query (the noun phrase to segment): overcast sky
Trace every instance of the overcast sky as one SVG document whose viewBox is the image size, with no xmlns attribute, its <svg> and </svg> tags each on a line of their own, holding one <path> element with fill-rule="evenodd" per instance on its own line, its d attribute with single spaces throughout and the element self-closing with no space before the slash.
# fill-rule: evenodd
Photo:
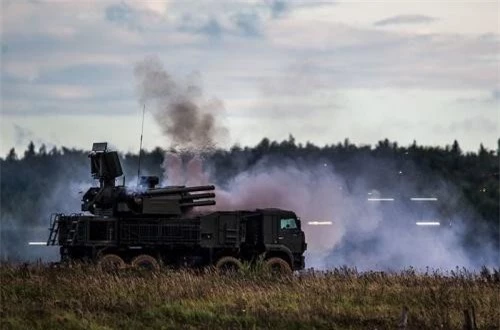
<svg viewBox="0 0 500 330">
<path fill-rule="evenodd" d="M 310 141 L 319 145 L 336 143 L 347 137 L 354 143 L 374 144 L 385 137 L 407 146 L 415 139 L 419 144 L 444 146 L 457 139 L 464 150 L 477 150 L 481 142 L 489 148 L 495 148 L 499 137 L 500 67 L 500 10 L 498 1 L 291 1 L 274 0 L 138 1 L 41 1 L 3 0 L 1 35 L 1 156 L 5 155 L 12 146 L 22 152 L 32 139 L 38 147 L 41 143 L 89 149 L 93 141 L 108 141 L 120 150 L 138 152 L 141 110 L 133 66 L 147 56 L 158 56 L 167 71 L 180 80 L 196 76 L 207 99 L 216 98 L 224 103 L 223 123 L 230 129 L 227 138 L 219 142 L 222 148 L 233 144 L 254 145 L 264 137 L 282 140 L 293 134 L 298 142 Z M 146 104 L 144 145 L 148 148 L 168 145 Z"/>
</svg>

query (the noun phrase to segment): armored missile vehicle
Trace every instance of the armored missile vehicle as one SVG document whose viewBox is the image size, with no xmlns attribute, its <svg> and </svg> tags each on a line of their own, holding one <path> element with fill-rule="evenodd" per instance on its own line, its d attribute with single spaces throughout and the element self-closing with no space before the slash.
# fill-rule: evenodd
<svg viewBox="0 0 500 330">
<path fill-rule="evenodd" d="M 82 198 L 81 213 L 68 215 L 54 213 L 51 217 L 47 245 L 60 245 L 61 262 L 80 261 L 95 262 L 105 268 L 142 267 L 157 269 L 162 265 L 181 267 L 195 267 L 214 266 L 219 270 L 240 269 L 243 262 L 252 263 L 257 260 L 264 260 L 266 266 L 277 271 L 288 272 L 304 268 L 305 235 L 301 228 L 301 221 L 293 211 L 278 209 L 265 209 L 230 211 L 200 211 L 200 207 L 215 205 L 215 186 L 178 186 L 156 187 L 160 179 L 153 176 L 141 177 L 139 188 L 130 189 L 115 182 L 123 173 L 117 152 L 109 151 L 106 143 L 94 143 L 89 155 L 92 177 L 99 181 L 99 186 L 89 188 Z"/>
</svg>

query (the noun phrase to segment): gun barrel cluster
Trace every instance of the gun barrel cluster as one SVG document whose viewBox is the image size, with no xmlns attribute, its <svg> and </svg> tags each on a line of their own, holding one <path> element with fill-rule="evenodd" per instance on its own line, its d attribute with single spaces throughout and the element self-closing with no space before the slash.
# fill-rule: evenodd
<svg viewBox="0 0 500 330">
<path fill-rule="evenodd" d="M 216 195 L 212 192 L 206 192 L 215 190 L 215 186 L 211 185 L 204 186 L 180 187 L 171 187 L 151 189 L 145 192 L 144 194 L 151 197 L 155 197 L 170 196 L 175 200 L 177 200 L 181 208 L 204 206 L 214 205 L 217 203 L 213 199 Z M 193 195 L 192 192 L 196 192 Z"/>
<path fill-rule="evenodd" d="M 169 187 L 165 188 L 160 188 L 154 189 L 147 191 L 147 194 L 154 196 L 157 195 L 165 195 L 183 193 L 195 192 L 204 191 L 210 191 L 215 190 L 215 186 L 211 185 L 205 185 L 207 186 L 203 186 L 181 187 L 177 187 L 173 188 Z"/>
<path fill-rule="evenodd" d="M 204 200 L 206 201 L 201 201 L 186 203 L 181 203 L 180 206 L 183 207 L 188 207 L 201 206 L 205 206 L 214 205 L 217 203 L 213 200 Z"/>
</svg>

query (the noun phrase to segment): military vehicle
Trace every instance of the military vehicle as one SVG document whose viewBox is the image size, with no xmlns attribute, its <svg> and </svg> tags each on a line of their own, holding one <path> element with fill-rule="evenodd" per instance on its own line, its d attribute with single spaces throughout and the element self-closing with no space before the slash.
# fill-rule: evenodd
<svg viewBox="0 0 500 330">
<path fill-rule="evenodd" d="M 263 260 L 266 266 L 276 271 L 287 272 L 304 268 L 304 252 L 307 246 L 300 220 L 293 211 L 277 209 L 264 209 L 233 211 L 219 211 L 199 212 L 199 207 L 215 205 L 215 186 L 178 186 L 156 187 L 159 181 L 158 177 L 150 176 L 142 177 L 137 188 L 131 189 L 114 183 L 123 173 L 117 152 L 108 150 L 107 143 L 94 143 L 89 155 L 92 177 L 100 182 L 98 187 L 92 187 L 82 196 L 81 214 L 52 214 L 50 221 L 50 232 L 47 245 L 60 245 L 61 262 L 74 261 L 90 261 L 107 268 L 140 267 L 157 269 L 162 265 L 181 267 L 195 267 L 214 266 L 220 270 L 234 270 L 242 267 L 243 261 L 253 265 L 258 260 Z"/>
</svg>

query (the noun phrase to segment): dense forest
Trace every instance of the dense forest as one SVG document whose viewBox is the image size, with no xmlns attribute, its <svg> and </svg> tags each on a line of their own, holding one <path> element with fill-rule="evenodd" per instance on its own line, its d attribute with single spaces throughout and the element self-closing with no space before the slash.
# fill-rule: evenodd
<svg viewBox="0 0 500 330">
<path fill-rule="evenodd" d="M 335 173 L 346 194 L 363 196 L 375 190 L 381 195 L 439 195 L 445 210 L 467 206 L 467 220 L 475 225 L 470 227 L 466 234 L 469 244 L 480 244 L 484 239 L 493 240 L 498 248 L 499 230 L 499 150 L 489 150 L 480 145 L 477 152 L 463 152 L 457 141 L 447 146 L 420 146 L 416 142 L 408 146 L 401 146 L 386 139 L 378 142 L 375 146 L 353 144 L 347 139 L 342 143 L 320 147 L 310 143 L 298 145 L 291 135 L 287 140 L 276 142 L 265 138 L 254 147 L 244 147 L 234 146 L 228 150 L 212 150 L 201 155 L 203 166 L 213 183 L 221 187 L 227 187 L 234 183 L 234 179 L 245 172 L 265 171 L 293 166 L 298 172 L 305 171 L 317 176 L 326 171 Z M 88 151 L 71 149 L 64 147 L 47 150 L 46 145 L 36 146 L 31 142 L 24 151 L 12 150 L 0 160 L 1 173 L 1 257 L 24 256 L 16 242 L 38 238 L 33 236 L 42 228 L 46 230 L 50 212 L 79 212 L 81 194 L 93 183 L 90 177 Z M 153 150 L 141 152 L 141 174 L 160 176 L 160 182 L 168 182 L 163 166 L 166 151 L 158 147 Z M 128 184 L 135 185 L 139 156 L 135 154 L 121 154 L 124 173 Z"/>
</svg>

